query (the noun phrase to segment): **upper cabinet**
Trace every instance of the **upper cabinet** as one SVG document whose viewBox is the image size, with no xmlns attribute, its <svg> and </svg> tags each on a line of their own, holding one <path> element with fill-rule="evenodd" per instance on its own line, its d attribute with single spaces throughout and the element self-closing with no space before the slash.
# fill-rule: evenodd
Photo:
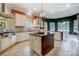
<svg viewBox="0 0 79 59">
<path fill-rule="evenodd" d="M 1 10 L 1 2 L 0 4 L 0 12 Z"/>
<path fill-rule="evenodd" d="M 13 18 L 13 15 L 11 13 L 11 9 L 4 3 L 0 3 L 0 16 L 1 16 L 5 18 Z"/>
<path fill-rule="evenodd" d="M 15 18 L 15 26 L 21 27 L 25 27 L 26 19 L 26 15 L 20 12 L 16 11 L 13 10 L 13 11 Z"/>
<path fill-rule="evenodd" d="M 11 16 L 12 15 L 11 11 L 11 7 L 10 9 L 6 3 L 5 5 L 5 13 Z"/>
<path fill-rule="evenodd" d="M 15 22 L 16 22 L 15 26 L 25 26 L 26 17 L 24 15 L 18 14 L 16 12 L 15 17 Z"/>
</svg>

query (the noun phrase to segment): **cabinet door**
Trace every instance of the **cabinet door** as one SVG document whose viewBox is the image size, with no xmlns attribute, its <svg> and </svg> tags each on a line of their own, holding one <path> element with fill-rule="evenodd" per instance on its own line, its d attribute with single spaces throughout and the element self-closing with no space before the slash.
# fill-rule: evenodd
<svg viewBox="0 0 79 59">
<path fill-rule="evenodd" d="M 0 52 L 1 50 L 1 42 L 2 36 L 0 36 Z"/>
<path fill-rule="evenodd" d="M 26 40 L 30 39 L 30 37 L 28 33 L 24 32 L 22 33 L 21 34 L 21 40 Z"/>
<path fill-rule="evenodd" d="M 21 34 L 20 33 L 16 33 L 16 40 L 18 43 L 21 39 Z"/>
<path fill-rule="evenodd" d="M 0 12 L 1 10 L 1 2 L 0 4 Z"/>
<path fill-rule="evenodd" d="M 16 43 L 16 35 L 15 35 L 11 37 L 10 41 L 10 45 L 14 45 L 12 44 Z"/>
<path fill-rule="evenodd" d="M 62 39 L 61 36 L 61 32 L 55 32 L 54 35 L 54 39 L 57 40 L 61 40 Z"/>
<path fill-rule="evenodd" d="M 41 46 L 42 42 L 41 44 L 41 37 L 34 36 L 32 42 L 32 49 L 40 55 L 41 55 L 41 48 L 42 50 Z"/>
<path fill-rule="evenodd" d="M 24 32 L 19 32 L 21 33 L 17 33 L 17 41 L 22 41 L 30 39 L 30 35 L 28 33 Z"/>
<path fill-rule="evenodd" d="M 26 17 L 25 16 L 20 14 L 16 14 L 15 17 L 16 22 L 16 26 L 25 26 Z"/>
<path fill-rule="evenodd" d="M 5 38 L 1 40 L 1 50 L 3 50 L 9 47 L 10 43 L 9 45 L 10 41 L 9 43 L 10 39 L 9 38 Z"/>
</svg>

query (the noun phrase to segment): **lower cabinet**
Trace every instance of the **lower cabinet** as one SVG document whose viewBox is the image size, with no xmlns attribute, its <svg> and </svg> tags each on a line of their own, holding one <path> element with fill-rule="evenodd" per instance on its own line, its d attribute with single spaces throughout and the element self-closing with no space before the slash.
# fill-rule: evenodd
<svg viewBox="0 0 79 59">
<path fill-rule="evenodd" d="M 40 55 L 42 54 L 41 51 L 42 46 L 40 45 L 42 44 L 41 41 L 41 37 L 38 37 L 34 36 L 32 42 L 32 49 L 37 53 Z"/>
<path fill-rule="evenodd" d="M 15 43 L 16 43 L 16 35 L 14 35 L 10 37 L 9 36 L 7 37 L 2 39 L 1 37 L 0 41 L 0 51 L 1 51 L 9 47 Z"/>
<path fill-rule="evenodd" d="M 63 32 L 55 32 L 54 35 L 54 39 L 57 40 L 63 40 Z"/>
<path fill-rule="evenodd" d="M 0 34 L 0 52 L 1 50 L 1 38 L 2 36 Z"/>
<path fill-rule="evenodd" d="M 11 37 L 10 40 L 10 45 L 12 45 L 16 43 L 16 35 L 15 35 Z"/>
<path fill-rule="evenodd" d="M 3 50 L 9 47 L 10 45 L 10 39 L 8 37 L 1 40 L 1 50 Z"/>
<path fill-rule="evenodd" d="M 16 34 L 17 36 L 17 42 L 20 41 L 22 41 L 30 39 L 30 37 L 29 33 L 24 32 L 21 32 Z"/>
<path fill-rule="evenodd" d="M 3 38 L 1 34 L 0 36 L 0 51 L 1 51 L 9 47 L 17 42 L 26 40 L 30 39 L 30 35 L 28 33 L 24 32 L 18 32 L 20 33 L 16 33 L 14 36 L 12 33 L 7 33 L 10 34 L 6 37 L 4 36 Z"/>
</svg>

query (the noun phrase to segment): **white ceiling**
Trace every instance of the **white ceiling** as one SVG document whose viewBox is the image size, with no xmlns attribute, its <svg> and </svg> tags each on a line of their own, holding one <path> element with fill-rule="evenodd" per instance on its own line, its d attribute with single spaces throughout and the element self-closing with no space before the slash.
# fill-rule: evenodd
<svg viewBox="0 0 79 59">
<path fill-rule="evenodd" d="M 71 4 L 67 3 L 43 3 L 43 9 L 45 12 L 43 13 L 47 14 L 44 16 L 47 18 L 57 18 L 69 16 L 73 15 L 79 12 L 79 4 L 77 3 L 69 3 Z M 42 10 L 42 3 L 9 3 L 11 4 L 6 4 L 11 8 L 12 8 L 22 11 L 27 12 L 27 10 L 30 10 L 34 12 L 38 12 Z M 38 9 L 36 11 L 33 9 Z"/>
</svg>

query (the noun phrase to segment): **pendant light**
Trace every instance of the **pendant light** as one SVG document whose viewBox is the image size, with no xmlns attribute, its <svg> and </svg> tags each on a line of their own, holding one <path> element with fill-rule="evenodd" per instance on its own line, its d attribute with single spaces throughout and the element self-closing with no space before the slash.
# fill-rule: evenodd
<svg viewBox="0 0 79 59">
<path fill-rule="evenodd" d="M 45 17 L 44 9 L 43 6 L 44 6 L 42 2 L 41 5 L 42 10 L 40 12 L 40 17 Z"/>
</svg>

